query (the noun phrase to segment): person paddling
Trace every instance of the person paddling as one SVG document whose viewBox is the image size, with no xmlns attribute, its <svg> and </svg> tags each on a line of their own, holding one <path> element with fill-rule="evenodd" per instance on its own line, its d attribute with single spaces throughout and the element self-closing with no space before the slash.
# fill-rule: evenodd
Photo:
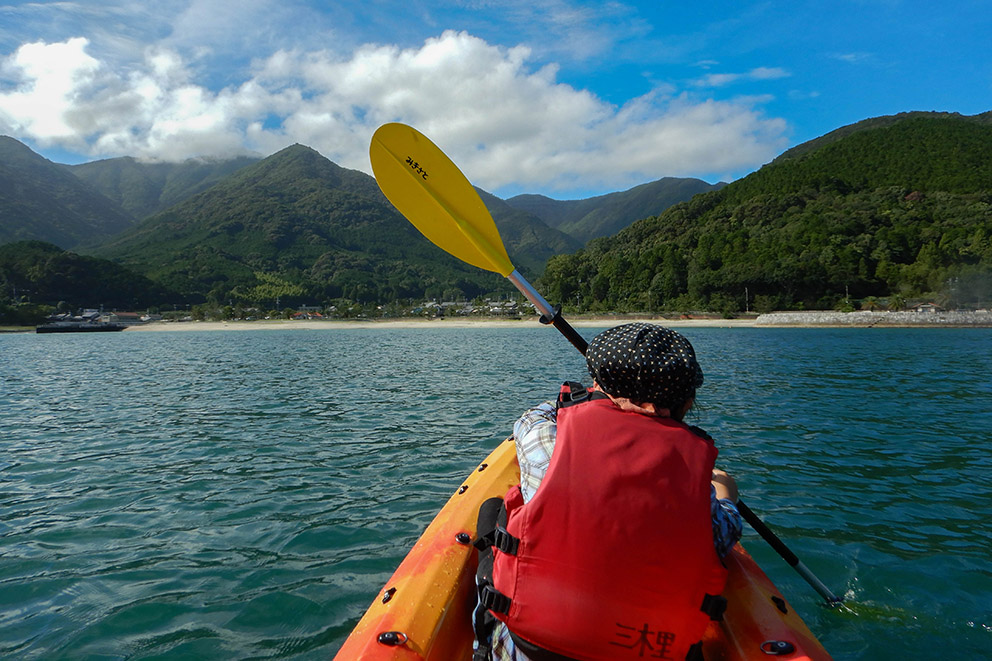
<svg viewBox="0 0 992 661">
<path fill-rule="evenodd" d="M 683 422 L 704 379 L 690 342 L 676 331 L 651 324 L 633 323 L 609 329 L 593 338 L 586 354 L 592 389 L 573 382 L 563 385 L 556 403 L 546 402 L 525 412 L 513 427 L 522 481 L 507 493 L 504 504 L 488 501 L 480 512 L 480 542 L 479 607 L 476 614 L 477 661 L 489 657 L 497 661 L 592 660 L 628 658 L 702 659 L 700 639 L 710 619 L 719 619 L 726 602 L 720 597 L 727 575 L 721 559 L 741 536 L 741 519 L 734 504 L 738 493 L 734 478 L 714 466 L 718 451 L 707 433 Z"/>
</svg>

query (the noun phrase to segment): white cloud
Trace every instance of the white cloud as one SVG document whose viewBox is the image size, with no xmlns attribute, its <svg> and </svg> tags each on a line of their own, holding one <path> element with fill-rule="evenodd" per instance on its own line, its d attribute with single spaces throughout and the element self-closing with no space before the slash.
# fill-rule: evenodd
<svg viewBox="0 0 992 661">
<path fill-rule="evenodd" d="M 781 68 L 773 67 L 758 67 L 744 73 L 737 73 L 709 74 L 693 82 L 694 86 L 702 88 L 712 88 L 721 87 L 743 81 L 747 81 L 770 80 L 784 78 L 790 76 L 789 72 Z"/>
<path fill-rule="evenodd" d="M 24 133 L 48 140 L 76 142 L 79 138 L 79 129 L 64 111 L 75 102 L 77 93 L 92 89 L 102 69 L 99 62 L 84 52 L 88 42 L 82 38 L 75 38 L 59 44 L 32 43 L 23 45 L 0 66 L 5 78 L 17 80 L 21 83 L 1 97 L 0 112 L 9 125 L 3 129 L 17 133 Z"/>
<path fill-rule="evenodd" d="M 476 184 L 493 191 L 505 187 L 560 190 L 631 185 L 663 176 L 741 171 L 767 161 L 785 146 L 786 123 L 763 116 L 759 97 L 720 101 L 673 93 L 667 86 L 617 107 L 581 89 L 558 82 L 556 65 L 533 68 L 531 51 L 525 47 L 499 48 L 466 33 L 448 31 L 414 48 L 366 44 L 347 54 L 325 51 L 281 50 L 257 61 L 241 81 L 215 91 L 199 80 L 197 66 L 166 46 L 149 46 L 141 60 L 126 67 L 98 60 L 88 53 L 88 40 L 77 38 L 58 43 L 25 44 L 0 62 L 0 131 L 50 146 L 59 146 L 98 157 L 129 155 L 154 159 L 176 160 L 194 156 L 227 156 L 252 150 L 267 155 L 295 141 L 307 144 L 343 166 L 368 171 L 368 142 L 375 128 L 386 121 L 402 121 L 418 127 L 444 148 Z M 788 76 L 782 69 L 759 68 L 742 75 L 756 80 Z"/>
<path fill-rule="evenodd" d="M 753 80 L 768 80 L 789 77 L 790 75 L 786 70 L 775 67 L 758 67 L 749 72 L 748 77 Z"/>
<path fill-rule="evenodd" d="M 849 53 L 833 53 L 829 55 L 830 58 L 849 63 L 854 64 L 873 59 L 873 54 L 866 52 L 851 52 Z"/>
</svg>

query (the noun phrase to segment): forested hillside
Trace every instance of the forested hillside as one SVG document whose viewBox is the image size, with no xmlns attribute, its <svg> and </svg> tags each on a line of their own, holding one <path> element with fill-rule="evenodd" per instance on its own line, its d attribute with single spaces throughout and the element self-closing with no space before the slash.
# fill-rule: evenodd
<svg viewBox="0 0 992 661">
<path fill-rule="evenodd" d="M 537 283 L 550 301 L 583 311 L 632 310 L 760 310 L 894 304 L 916 297 L 951 307 L 989 306 L 992 299 L 992 113 L 968 117 L 944 113 L 907 113 L 859 122 L 795 147 L 748 177 L 667 208 L 665 194 L 691 180 L 661 180 L 620 193 L 583 200 L 560 202 L 539 196 L 521 196 L 507 202 L 480 191 L 499 228 L 514 264 L 532 278 L 544 274 Z M 86 249 L 125 268 L 22 241 L 4 251 L 3 298 L 20 304 L 28 291 L 33 302 L 123 306 L 211 303 L 265 308 L 349 301 L 371 304 L 423 298 L 452 299 L 513 293 L 505 279 L 463 264 L 429 243 L 385 200 L 371 176 L 337 166 L 313 150 L 297 144 L 259 162 L 198 163 L 156 166 L 123 158 L 70 168 L 49 162 L 15 140 L 2 137 L 0 147 L 0 244 L 45 237 L 62 248 Z M 640 214 L 647 216 L 613 236 L 593 239 L 585 246 L 551 224 L 574 232 L 625 224 Z M 122 204 L 135 211 L 157 208 L 173 199 L 182 200 L 136 225 Z"/>
<path fill-rule="evenodd" d="M 970 116 L 963 116 L 958 113 L 938 112 L 911 111 L 896 114 L 869 118 L 841 127 L 819 137 L 800 144 L 787 150 L 771 162 L 779 163 L 785 160 L 797 158 L 805 154 L 859 132 L 888 127 L 908 119 L 965 119 L 971 122 L 983 123 L 992 125 L 992 111 Z"/>
<path fill-rule="evenodd" d="M 385 201 L 373 179 L 359 172 L 344 170 L 308 148 L 296 145 L 260 163 L 249 158 L 219 162 L 191 160 L 181 163 L 145 163 L 132 158 L 116 158 L 73 166 L 54 164 L 9 137 L 0 144 L 0 183 L 6 183 L 0 196 L 0 243 L 39 239 L 81 252 L 107 256 L 157 281 L 173 300 L 159 303 L 236 303 L 248 306 L 323 304 L 339 299 L 382 303 L 411 298 L 457 298 L 510 293 L 513 287 L 500 278 L 465 265 L 429 244 Z M 480 190 L 516 266 L 533 279 L 540 275 L 549 256 L 577 250 L 583 244 L 532 215 Z M 36 291 L 34 300 L 52 305 L 75 294 L 71 288 L 63 294 L 25 281 L 19 288 L 12 286 L 2 295 L 13 298 L 16 291 Z M 148 216 L 139 227 L 135 219 Z"/>
<path fill-rule="evenodd" d="M 90 187 L 59 165 L 40 156 L 18 141 L 5 136 L 0 136 L 0 244 L 31 239 L 47 241 L 63 248 L 72 248 L 84 242 L 104 239 L 129 227 L 133 221 L 132 217 L 117 204 Z"/>
<path fill-rule="evenodd" d="M 878 127 L 860 130 L 773 163 L 719 191 L 696 197 L 655 217 L 640 221 L 614 237 L 593 241 L 581 252 L 551 259 L 542 281 L 550 299 L 585 309 L 718 309 L 730 313 L 743 308 L 833 307 L 850 299 L 893 297 L 934 297 L 953 307 L 987 304 L 992 273 L 992 127 L 982 117 L 908 116 Z"/>
<path fill-rule="evenodd" d="M 179 302 L 176 294 L 140 275 L 108 260 L 84 256 L 63 250 L 54 245 L 38 241 L 26 241 L 0 245 L 0 291 L 9 294 L 9 298 L 0 296 L 0 323 L 38 323 L 48 311 L 47 306 L 60 306 L 67 311 L 75 311 L 83 307 L 105 307 L 109 309 L 137 310 L 170 302 Z"/>
<path fill-rule="evenodd" d="M 192 159 L 179 163 L 157 162 L 142 162 L 130 157 L 124 157 L 90 162 L 66 167 L 72 174 L 124 208 L 137 220 L 146 218 L 205 190 L 238 170 L 260 159 L 243 157 L 227 160 L 210 160 Z"/>
<path fill-rule="evenodd" d="M 630 225 L 634 221 L 656 215 L 678 202 L 689 201 L 694 195 L 721 189 L 725 184 L 710 184 L 699 179 L 666 177 L 656 181 L 640 185 L 625 191 L 579 200 L 556 200 L 540 195 L 519 195 L 505 201 L 509 206 L 534 214 L 552 227 L 570 235 L 583 243 L 595 238 L 613 235 Z"/>
<path fill-rule="evenodd" d="M 534 277 L 542 273 L 549 258 L 555 255 L 575 252 L 582 247 L 583 243 L 572 236 L 545 224 L 539 217 L 524 210 L 513 207 L 505 201 L 480 189 L 476 189 L 481 198 L 494 220 L 516 268 Z"/>
<path fill-rule="evenodd" d="M 309 148 L 296 145 L 261 162 L 246 158 L 223 161 L 188 160 L 182 163 L 148 163 L 122 157 L 73 166 L 51 163 L 14 139 L 0 140 L 0 243 L 40 239 L 84 253 L 96 253 L 124 263 L 158 282 L 182 303 L 212 302 L 262 306 L 327 303 L 338 298 L 382 303 L 411 298 L 456 298 L 509 293 L 513 288 L 502 279 L 467 266 L 427 243 L 385 200 L 371 176 L 341 168 Z M 511 207 L 501 200 L 482 191 L 516 266 L 533 278 L 541 273 L 549 256 L 579 249 L 581 243 L 526 212 Z M 45 302 L 53 305 L 64 297 L 40 285 L 34 289 L 50 292 Z M 147 216 L 139 228 L 136 219 Z M 13 296 L 13 287 L 2 295 Z"/>
<path fill-rule="evenodd" d="M 306 146 L 295 145 L 255 164 L 247 166 L 206 191 L 147 220 L 97 250 L 96 254 L 115 260 L 182 294 L 187 302 L 241 303 L 271 307 L 277 305 L 321 304 L 339 298 L 368 302 L 423 297 L 470 297 L 507 287 L 499 276 L 474 269 L 443 253 L 424 239 L 382 196 L 374 180 L 363 173 L 341 168 Z"/>
</svg>

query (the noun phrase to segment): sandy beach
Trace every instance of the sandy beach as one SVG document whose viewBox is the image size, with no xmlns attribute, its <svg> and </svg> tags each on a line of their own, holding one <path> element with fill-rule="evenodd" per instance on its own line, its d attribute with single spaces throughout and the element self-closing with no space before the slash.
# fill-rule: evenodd
<svg viewBox="0 0 992 661">
<path fill-rule="evenodd" d="M 213 321 L 169 322 L 155 322 L 129 327 L 126 332 L 257 330 L 333 330 L 369 328 L 534 328 L 542 326 L 536 317 L 516 320 L 456 318 L 432 319 L 335 320 L 269 320 L 217 322 Z M 566 320 L 574 327 L 606 327 L 636 321 L 643 321 L 674 328 L 685 327 L 751 327 L 756 323 L 754 318 L 742 319 L 673 319 L 640 317 L 599 316 L 570 318 Z"/>
<path fill-rule="evenodd" d="M 601 328 L 638 321 L 652 323 L 673 328 L 749 328 L 753 327 L 810 328 L 827 328 L 944 327 L 954 328 L 969 327 L 992 327 L 992 311 L 984 311 L 931 313 L 862 311 L 847 313 L 833 311 L 781 312 L 731 319 L 712 317 L 680 318 L 640 315 L 589 315 L 565 317 L 574 328 L 592 327 Z M 401 319 L 327 320 L 289 320 L 153 322 L 130 326 L 124 332 L 248 331 L 277 330 L 332 330 L 387 328 L 534 328 L 542 326 L 536 317 L 517 319 L 448 317 L 440 319 L 405 318 Z M 0 332 L 33 332 L 33 327 L 0 327 Z"/>
</svg>

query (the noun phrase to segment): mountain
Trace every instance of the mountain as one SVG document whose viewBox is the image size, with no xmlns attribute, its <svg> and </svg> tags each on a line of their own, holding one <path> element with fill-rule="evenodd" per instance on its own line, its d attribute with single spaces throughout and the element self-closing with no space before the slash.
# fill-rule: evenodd
<svg viewBox="0 0 992 661">
<path fill-rule="evenodd" d="M 572 252 L 582 248 L 582 243 L 571 236 L 549 226 L 536 215 L 513 207 L 505 201 L 481 189 L 477 189 L 480 197 L 492 216 L 515 267 L 526 273 L 538 275 L 542 272 L 548 259 L 554 255 Z"/>
<path fill-rule="evenodd" d="M 13 138 L 0 135 L 0 244 L 24 240 L 41 240 L 66 248 L 72 248 L 83 242 L 107 238 L 131 226 L 133 221 L 130 215 L 117 204 L 93 189 L 59 165 L 47 160 Z"/>
<path fill-rule="evenodd" d="M 110 261 L 64 251 L 55 245 L 39 241 L 25 241 L 0 245 L 0 291 L 16 293 L 15 299 L 27 298 L 34 302 L 52 305 L 63 302 L 71 308 L 105 306 L 109 309 L 133 310 L 159 304 L 175 295 L 146 278 Z"/>
<path fill-rule="evenodd" d="M 750 175 L 719 190 L 676 205 L 657 216 L 641 220 L 615 236 L 595 240 L 577 254 L 552 258 L 542 280 L 549 300 L 579 301 L 582 307 L 602 309 L 719 309 L 729 312 L 745 308 L 829 307 L 847 302 L 848 297 L 923 296 L 937 298 L 949 306 L 988 304 L 992 299 L 992 133 L 988 113 L 972 117 L 910 113 L 837 130 L 830 139 L 802 145 Z"/>
<path fill-rule="evenodd" d="M 773 164 L 798 157 L 853 134 L 879 128 L 885 128 L 909 119 L 956 119 L 983 124 L 992 124 L 992 111 L 972 116 L 964 116 L 957 113 L 913 111 L 892 115 L 870 118 L 839 128 L 824 135 L 791 148 L 773 160 Z"/>
<path fill-rule="evenodd" d="M 504 280 L 467 266 L 430 245 L 385 200 L 371 176 L 340 168 L 308 148 L 297 145 L 262 161 L 243 158 L 224 162 L 144 163 L 128 157 L 70 166 L 51 163 L 14 139 L 0 142 L 5 186 L 0 201 L 0 242 L 37 239 L 114 259 L 163 283 L 165 289 L 195 302 L 208 298 L 243 302 L 317 300 L 339 297 L 372 300 L 430 296 L 449 298 L 508 290 Z M 515 265 L 530 278 L 538 276 L 550 255 L 577 250 L 582 244 L 530 214 L 515 209 L 481 190 Z M 143 216 L 147 221 L 139 224 L 133 219 Z"/>
<path fill-rule="evenodd" d="M 183 294 L 189 302 L 207 300 L 265 304 L 315 303 L 341 297 L 359 301 L 390 301 L 404 298 L 473 296 L 508 289 L 502 277 L 463 264 L 429 243 L 385 200 L 373 178 L 361 172 L 341 168 L 306 146 L 294 145 L 232 174 L 209 189 L 151 217 L 94 251 L 97 255 L 113 259 Z"/>
<path fill-rule="evenodd" d="M 811 188 L 844 192 L 892 186 L 931 192 L 971 193 L 992 189 L 992 154 L 988 150 L 992 142 L 992 113 L 967 117 L 944 113 L 906 113 L 902 115 L 876 119 L 832 132 L 836 137 L 830 140 L 817 139 L 788 151 L 781 157 L 725 190 L 725 201 L 738 201 L 764 194 L 779 194 Z"/>
<path fill-rule="evenodd" d="M 699 179 L 666 177 L 625 191 L 579 200 L 559 201 L 540 195 L 519 195 L 505 201 L 510 206 L 537 216 L 550 226 L 570 235 L 583 243 L 591 239 L 615 234 L 637 220 L 656 215 L 675 204 L 689 200 L 696 194 L 718 190 L 726 184 L 709 184 Z"/>
<path fill-rule="evenodd" d="M 81 180 L 128 211 L 136 219 L 141 219 L 162 211 L 203 191 L 238 170 L 259 160 L 258 158 L 243 157 L 226 160 L 192 159 L 179 163 L 153 162 L 143 162 L 131 157 L 124 157 L 97 161 L 65 167 Z"/>
</svg>

